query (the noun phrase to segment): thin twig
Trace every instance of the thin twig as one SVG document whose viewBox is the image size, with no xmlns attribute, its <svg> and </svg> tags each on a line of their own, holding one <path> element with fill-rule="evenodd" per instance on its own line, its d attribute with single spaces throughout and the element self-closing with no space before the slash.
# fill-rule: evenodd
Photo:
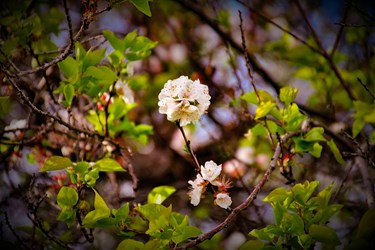
<svg viewBox="0 0 375 250">
<path fill-rule="evenodd" d="M 301 38 L 289 30 L 281 26 L 277 23 L 252 7 L 248 4 L 240 0 L 238 0 L 236 1 L 245 6 L 253 13 L 257 15 L 266 21 L 270 23 L 282 31 L 288 34 L 298 41 L 305 45 L 307 47 L 311 50 L 317 53 L 321 54 L 321 51 L 308 43 L 307 41 L 302 38 Z"/>
<path fill-rule="evenodd" d="M 69 33 L 70 44 L 74 44 L 75 40 L 74 42 L 73 32 L 72 23 L 68 8 L 67 4 L 67 0 L 63 0 L 64 9 L 68 25 L 68 29 Z"/>
<path fill-rule="evenodd" d="M 103 136 L 99 134 L 95 131 L 89 131 L 78 128 L 66 122 L 59 117 L 51 114 L 51 113 L 41 110 L 35 106 L 23 92 L 12 78 L 11 74 L 8 70 L 7 71 L 1 63 L 0 65 L 1 71 L 3 71 L 12 85 L 16 90 L 18 96 L 35 112 L 43 116 L 51 118 L 56 121 L 70 129 L 80 133 L 83 133 L 89 136 L 96 136 L 100 138 L 103 138 Z M 16 75 L 18 79 L 19 79 L 18 75 Z"/>
<path fill-rule="evenodd" d="M 374 100 L 375 100 L 375 96 L 372 92 L 367 86 L 367 85 L 363 83 L 361 79 L 358 77 L 357 79 L 359 82 L 367 92 L 373 99 Z"/>
<path fill-rule="evenodd" d="M 321 52 L 320 53 L 326 60 L 333 71 L 338 80 L 339 80 L 340 84 L 344 89 L 350 98 L 352 100 L 356 100 L 351 90 L 342 77 L 335 63 L 334 63 L 332 58 L 327 52 L 324 48 L 321 41 L 318 36 L 307 17 L 305 11 L 298 0 L 294 0 L 305 22 L 310 30 L 313 37 Z"/>
<path fill-rule="evenodd" d="M 229 225 L 240 212 L 249 207 L 250 205 L 259 193 L 264 185 L 269 179 L 272 172 L 277 166 L 277 162 L 281 153 L 282 142 L 283 144 L 290 138 L 301 132 L 298 131 L 287 134 L 283 135 L 276 147 L 274 154 L 272 158 L 268 169 L 264 174 L 262 178 L 251 193 L 242 203 L 232 210 L 230 214 L 226 218 L 224 221 L 211 230 L 206 233 L 200 235 L 196 238 L 181 246 L 176 248 L 177 250 L 187 249 L 192 247 L 204 241 L 213 237 L 217 233 Z"/>
<path fill-rule="evenodd" d="M 340 26 L 340 27 L 335 40 L 334 45 L 331 52 L 330 56 L 333 58 L 334 57 L 334 53 L 335 53 L 337 49 L 342 36 L 344 30 L 344 26 Z M 345 22 L 346 19 L 348 14 L 348 6 L 346 6 L 344 12 L 342 20 L 342 22 Z"/>
<path fill-rule="evenodd" d="M 242 15 L 241 11 L 237 11 L 239 12 L 240 23 L 239 28 L 240 26 L 241 37 L 243 52 L 245 58 L 247 71 L 250 78 L 250 81 L 258 100 L 259 105 L 261 101 L 261 100 L 255 84 L 253 74 L 251 68 L 251 64 L 249 56 L 250 54 L 248 50 L 247 51 L 245 36 L 244 37 L 243 22 Z"/>
<path fill-rule="evenodd" d="M 223 31 L 217 23 L 209 18 L 206 14 L 202 12 L 200 8 L 193 4 L 189 1 L 183 0 L 176 0 L 176 2 L 186 9 L 190 10 L 217 33 L 223 41 L 227 41 L 229 45 L 237 51 L 241 53 L 243 52 L 242 46 L 237 43 L 230 35 Z M 279 93 L 280 87 L 278 84 L 265 69 L 261 66 L 257 60 L 253 55 L 250 54 L 248 55 L 254 70 L 256 72 L 268 83 L 274 88 L 277 93 Z"/>
<path fill-rule="evenodd" d="M 68 56 L 72 51 L 74 46 L 74 42 L 78 40 L 87 26 L 89 22 L 88 19 L 84 18 L 81 25 L 79 30 L 76 34 L 73 39 L 73 42 L 70 42 L 69 44 L 60 55 L 56 57 L 51 61 L 44 64 L 43 65 L 33 69 L 22 71 L 16 74 L 9 74 L 8 77 L 13 78 L 18 78 L 27 75 L 36 73 L 40 71 L 48 68 L 54 65 L 68 57 Z"/>
<path fill-rule="evenodd" d="M 32 249 L 27 246 L 16 232 L 12 226 L 9 220 L 8 214 L 7 211 L 2 211 L 2 215 L 3 214 L 5 218 L 5 222 L 7 226 L 12 233 L 23 247 L 26 249 Z"/>
<path fill-rule="evenodd" d="M 196 156 L 191 147 L 191 143 L 190 140 L 188 140 L 185 133 L 183 129 L 180 125 L 179 122 L 176 122 L 176 124 L 178 128 L 181 132 L 183 136 L 184 140 L 186 144 L 187 149 L 191 156 L 194 163 L 195 168 L 197 173 L 201 172 L 200 171 L 200 165 L 198 161 Z"/>
</svg>

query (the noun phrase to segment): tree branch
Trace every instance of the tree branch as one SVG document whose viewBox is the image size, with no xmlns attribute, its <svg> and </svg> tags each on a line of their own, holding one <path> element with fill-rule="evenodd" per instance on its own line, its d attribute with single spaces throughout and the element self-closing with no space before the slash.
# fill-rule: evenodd
<svg viewBox="0 0 375 250">
<path fill-rule="evenodd" d="M 295 135 L 300 133 L 302 131 L 296 131 L 291 133 L 283 135 L 277 145 L 275 151 L 268 168 L 264 174 L 262 178 L 251 193 L 241 204 L 234 208 L 224 221 L 208 232 L 200 235 L 195 239 L 175 249 L 179 249 L 177 250 L 187 249 L 192 247 L 204 241 L 213 237 L 217 233 L 223 229 L 228 226 L 229 223 L 233 221 L 236 216 L 242 211 L 249 207 L 261 190 L 262 188 L 269 179 L 272 172 L 277 166 L 277 162 L 281 153 L 282 144 Z"/>
</svg>

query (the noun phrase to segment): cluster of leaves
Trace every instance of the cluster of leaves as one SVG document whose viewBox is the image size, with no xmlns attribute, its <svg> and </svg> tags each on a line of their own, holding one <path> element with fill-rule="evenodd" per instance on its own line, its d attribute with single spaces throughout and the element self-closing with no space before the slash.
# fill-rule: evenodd
<svg viewBox="0 0 375 250">
<path fill-rule="evenodd" d="M 334 229 L 326 225 L 330 218 L 343 207 L 339 204 L 329 204 L 332 193 L 333 183 L 319 192 L 316 196 L 312 196 L 320 182 L 314 181 L 310 182 L 306 181 L 305 183 L 294 185 L 291 189 L 281 188 L 276 188 L 262 200 L 271 204 L 274 211 L 275 225 L 269 225 L 262 229 L 254 229 L 248 234 L 261 240 L 251 240 L 245 243 L 241 249 L 309 249 L 318 242 L 326 245 L 332 248 L 340 243 L 339 239 Z M 269 242 L 268 246 L 264 241 Z"/>
<path fill-rule="evenodd" d="M 75 163 L 71 162 L 69 158 L 54 156 L 46 160 L 41 172 L 61 170 L 65 170 L 69 177 L 71 186 L 62 186 L 57 195 L 56 201 L 61 210 L 56 220 L 65 222 L 68 226 L 72 226 L 80 214 L 85 215 L 80 225 L 84 228 L 114 228 L 120 238 L 125 238 L 116 249 L 169 249 L 169 246 L 176 245 L 190 238 L 198 235 L 202 232 L 197 228 L 189 225 L 188 220 L 188 216 L 172 211 L 172 205 L 165 207 L 162 203 L 171 195 L 175 192 L 175 188 L 170 186 L 160 186 L 155 188 L 149 193 L 146 204 L 130 207 L 130 203 L 124 203 L 119 209 L 110 209 L 105 201 L 95 188 L 95 184 L 99 177 L 99 172 L 123 172 L 125 171 L 116 161 L 109 158 L 105 158 L 92 163 L 83 161 Z M 80 190 L 87 188 L 91 189 L 94 193 L 93 210 L 90 209 L 90 201 L 82 197 Z M 133 240 L 134 236 L 145 233 L 150 238 L 146 244 L 140 241 Z"/>
<path fill-rule="evenodd" d="M 308 153 L 317 158 L 320 158 L 323 147 L 320 143 L 324 141 L 333 153 L 336 160 L 342 164 L 344 161 L 333 139 L 326 139 L 324 135 L 324 129 L 320 127 L 309 128 L 309 119 L 306 115 L 302 114 L 298 106 L 294 101 L 299 89 L 287 86 L 282 88 L 280 91 L 279 99 L 283 104 L 278 104 L 277 100 L 269 93 L 265 90 L 251 91 L 241 96 L 241 98 L 250 104 L 256 105 L 255 118 L 258 122 L 250 131 L 257 136 L 263 136 L 269 133 L 281 136 L 287 133 L 299 131 L 305 132 L 298 135 L 294 136 L 291 143 L 288 147 L 294 151 L 291 153 Z"/>
</svg>

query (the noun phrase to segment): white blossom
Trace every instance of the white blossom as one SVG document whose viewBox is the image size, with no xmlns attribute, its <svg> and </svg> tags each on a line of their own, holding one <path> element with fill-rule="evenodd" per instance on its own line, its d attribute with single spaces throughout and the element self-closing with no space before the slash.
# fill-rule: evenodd
<svg viewBox="0 0 375 250">
<path fill-rule="evenodd" d="M 205 166 L 201 166 L 201 170 L 202 178 L 205 180 L 212 182 L 219 176 L 222 170 L 222 164 L 218 165 L 214 162 L 211 160 L 212 161 L 207 161 L 205 164 Z"/>
<path fill-rule="evenodd" d="M 119 96 L 122 97 L 123 101 L 126 103 L 130 104 L 134 103 L 134 94 L 132 90 L 130 88 L 127 83 L 122 81 L 123 80 L 118 80 L 115 85 L 115 88 Z"/>
<path fill-rule="evenodd" d="M 27 127 L 27 120 L 23 119 L 19 120 L 12 120 L 10 124 L 4 128 L 5 131 L 10 130 L 23 129 Z M 21 131 L 16 131 L 14 132 L 7 132 L 3 134 L 3 136 L 9 139 L 13 140 L 18 138 L 22 133 Z"/>
<path fill-rule="evenodd" d="M 215 204 L 225 209 L 227 209 L 232 203 L 231 197 L 226 193 L 220 193 L 216 195 Z"/>
<path fill-rule="evenodd" d="M 196 206 L 199 204 L 201 197 L 202 193 L 205 191 L 206 183 L 200 174 L 197 174 L 196 179 L 193 181 L 188 181 L 188 183 L 192 186 L 191 189 L 188 194 L 190 198 L 190 201 L 192 205 Z"/>
<path fill-rule="evenodd" d="M 190 123 L 199 120 L 209 107 L 210 103 L 210 98 L 208 91 L 208 86 L 201 84 L 199 80 L 193 81 L 186 76 L 182 76 L 174 80 L 168 80 L 158 97 L 159 112 L 167 115 L 167 120 L 174 122 L 178 121 L 182 127 Z"/>
</svg>

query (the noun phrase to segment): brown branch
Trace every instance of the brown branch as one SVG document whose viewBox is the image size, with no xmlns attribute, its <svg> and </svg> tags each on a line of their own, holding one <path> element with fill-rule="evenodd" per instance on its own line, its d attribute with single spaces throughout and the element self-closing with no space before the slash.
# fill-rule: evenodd
<svg viewBox="0 0 375 250">
<path fill-rule="evenodd" d="M 258 11 L 254 8 L 252 7 L 248 4 L 242 1 L 238 0 L 236 1 L 245 6 L 253 13 L 257 15 L 266 21 L 270 23 L 282 31 L 288 34 L 298 41 L 305 45 L 307 47 L 314 52 L 321 54 L 321 51 L 308 43 L 308 42 L 298 36 L 289 30 L 281 26 L 275 22 L 274 21 Z"/>
<path fill-rule="evenodd" d="M 51 113 L 41 110 L 35 106 L 23 92 L 13 79 L 11 74 L 7 69 L 6 70 L 2 64 L 0 64 L 0 68 L 4 73 L 12 85 L 16 90 L 17 94 L 19 97 L 21 99 L 35 112 L 45 117 L 48 117 L 58 122 L 68 128 L 74 131 L 81 133 L 83 133 L 89 136 L 96 136 L 100 138 L 104 137 L 95 131 L 89 131 L 78 128 L 66 122 L 59 117 L 51 114 Z M 20 80 L 19 76 L 17 74 L 16 77 Z"/>
<path fill-rule="evenodd" d="M 242 46 L 235 42 L 232 37 L 221 29 L 216 22 L 215 22 L 202 12 L 200 8 L 186 0 L 175 0 L 179 4 L 184 8 L 191 11 L 193 13 L 214 30 L 220 37 L 224 41 L 225 41 L 239 53 L 243 53 Z M 250 54 L 248 54 L 249 59 L 254 70 L 256 72 L 263 78 L 265 82 L 269 83 L 275 90 L 279 94 L 280 87 L 277 82 L 273 79 L 267 71 L 262 67 L 254 56 Z"/>
<path fill-rule="evenodd" d="M 70 44 L 74 44 L 75 40 L 74 42 L 73 32 L 72 23 L 68 8 L 67 4 L 67 0 L 63 0 L 64 9 L 68 25 L 68 29 L 69 33 Z"/>
<path fill-rule="evenodd" d="M 16 232 L 12 226 L 9 220 L 9 219 L 7 211 L 2 211 L 0 212 L 4 215 L 5 219 L 5 222 L 7 226 L 12 233 L 16 238 L 22 246 L 23 247 L 26 249 L 32 249 L 26 245 L 21 238 Z"/>
<path fill-rule="evenodd" d="M 374 100 L 375 100 L 375 96 L 372 92 L 367 86 L 367 85 L 363 83 L 361 79 L 358 77 L 357 79 L 362 86 L 373 99 Z"/>
<path fill-rule="evenodd" d="M 245 35 L 244 37 L 243 22 L 242 15 L 241 11 L 237 11 L 239 12 L 240 23 L 239 28 L 240 26 L 241 38 L 243 51 L 244 57 L 245 55 L 246 66 L 250 80 L 252 86 L 257 97 L 258 101 L 259 105 L 261 101 L 261 100 L 255 84 L 253 74 L 251 68 L 251 64 L 249 56 L 250 54 L 247 49 L 246 44 Z"/>
<path fill-rule="evenodd" d="M 331 57 L 333 58 L 334 54 L 335 53 L 337 49 L 342 36 L 344 30 L 344 26 L 341 25 L 336 37 L 332 50 L 330 56 Z M 346 6 L 344 12 L 342 20 L 342 22 L 345 22 L 346 19 L 348 14 L 348 6 Z"/>
<path fill-rule="evenodd" d="M 301 132 L 302 131 L 296 131 L 291 133 L 283 135 L 277 145 L 274 154 L 272 158 L 268 169 L 264 174 L 262 178 L 251 193 L 241 204 L 234 208 L 225 220 L 207 233 L 202 234 L 196 238 L 181 246 L 176 248 L 177 250 L 187 249 L 192 247 L 204 241 L 213 237 L 217 233 L 229 225 L 240 212 L 248 208 L 259 193 L 264 185 L 268 181 L 273 170 L 276 168 L 279 157 L 281 153 L 282 143 L 286 142 L 288 139 Z"/>
<path fill-rule="evenodd" d="M 356 100 L 351 90 L 342 77 L 337 67 L 333 61 L 333 59 L 327 52 L 324 48 L 318 36 L 307 17 L 305 11 L 298 0 L 294 0 L 303 18 L 307 25 L 310 30 L 313 37 L 321 52 L 320 54 L 324 57 L 333 71 L 335 75 L 339 81 L 341 86 L 342 86 L 350 98 L 352 100 Z"/>
<path fill-rule="evenodd" d="M 8 78 L 18 78 L 27 75 L 39 72 L 39 71 L 44 70 L 54 65 L 68 57 L 69 54 L 71 54 L 74 46 L 74 42 L 78 40 L 89 23 L 89 19 L 84 18 L 81 25 L 79 30 L 76 34 L 73 39 L 60 55 L 56 57 L 51 61 L 46 63 L 41 66 L 37 67 L 38 68 L 22 71 L 21 71 L 17 74 L 8 74 Z"/>
</svg>

